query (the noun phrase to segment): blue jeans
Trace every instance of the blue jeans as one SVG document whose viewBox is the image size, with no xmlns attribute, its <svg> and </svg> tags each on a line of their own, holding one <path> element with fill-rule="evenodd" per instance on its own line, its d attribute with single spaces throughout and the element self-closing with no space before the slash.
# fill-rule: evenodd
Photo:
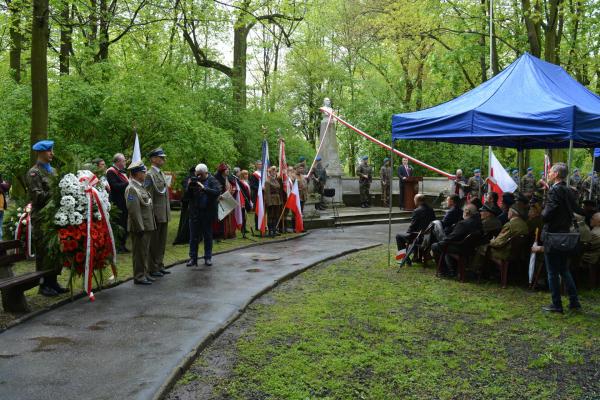
<svg viewBox="0 0 600 400">
<path fill-rule="evenodd" d="M 197 261 L 198 255 L 198 250 L 200 235 L 202 235 L 204 246 L 204 256 L 205 260 L 211 260 L 212 256 L 213 239 L 212 232 L 212 220 L 206 215 L 201 215 L 199 216 L 191 217 L 189 225 L 190 227 L 189 255 L 191 260 Z"/>
<path fill-rule="evenodd" d="M 4 211 L 2 210 L 0 210 L 0 241 L 4 240 L 3 239 L 3 225 Z"/>
<path fill-rule="evenodd" d="M 575 284 L 569 269 L 569 256 L 561 253 L 544 253 L 545 263 L 547 271 L 548 282 L 552 298 L 552 304 L 556 307 L 562 309 L 562 305 L 559 276 L 561 277 L 565 285 L 570 301 L 570 306 L 573 307 L 580 306 L 576 289 Z"/>
</svg>

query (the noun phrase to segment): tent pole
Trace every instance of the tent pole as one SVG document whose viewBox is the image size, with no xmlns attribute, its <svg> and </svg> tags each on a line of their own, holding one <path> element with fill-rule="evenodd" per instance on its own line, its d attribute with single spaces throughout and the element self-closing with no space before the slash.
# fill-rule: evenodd
<svg viewBox="0 0 600 400">
<path fill-rule="evenodd" d="M 520 148 L 517 148 L 517 172 L 518 170 L 517 179 L 517 183 L 519 191 L 520 193 L 522 190 L 521 183 L 522 157 L 522 153 Z"/>
<path fill-rule="evenodd" d="M 390 185 L 389 201 L 388 220 L 388 268 L 392 267 L 391 266 L 391 242 L 392 230 L 391 226 L 392 210 L 393 195 L 394 181 L 394 140 L 392 135 L 390 151 L 390 166 L 391 170 Z"/>
<path fill-rule="evenodd" d="M 572 138 L 569 142 L 568 161 L 568 167 L 567 182 L 567 186 L 570 185 L 571 166 L 572 162 L 572 154 L 573 146 L 573 142 Z M 592 184 L 593 182 L 593 175 L 592 177 Z"/>
<path fill-rule="evenodd" d="M 485 151 L 485 147 L 483 144 L 481 147 L 481 156 L 480 167 L 480 171 L 483 171 L 484 155 Z M 480 184 L 479 187 L 479 191 L 478 195 L 481 200 L 482 194 L 482 188 L 483 184 Z"/>
</svg>

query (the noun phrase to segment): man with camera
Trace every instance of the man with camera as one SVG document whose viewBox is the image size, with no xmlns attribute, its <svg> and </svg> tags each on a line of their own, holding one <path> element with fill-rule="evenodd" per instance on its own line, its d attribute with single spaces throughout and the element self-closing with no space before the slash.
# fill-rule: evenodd
<svg viewBox="0 0 600 400">
<path fill-rule="evenodd" d="M 212 223 L 217 216 L 218 199 L 221 193 L 221 188 L 219 183 L 213 176 L 209 174 L 206 164 L 198 164 L 195 169 L 196 176 L 190 178 L 190 182 L 186 191 L 185 196 L 189 203 L 190 238 L 189 247 L 189 254 L 190 258 L 186 266 L 190 267 L 197 266 L 199 238 L 202 234 L 204 245 L 204 255 L 205 265 L 212 266 Z"/>
</svg>

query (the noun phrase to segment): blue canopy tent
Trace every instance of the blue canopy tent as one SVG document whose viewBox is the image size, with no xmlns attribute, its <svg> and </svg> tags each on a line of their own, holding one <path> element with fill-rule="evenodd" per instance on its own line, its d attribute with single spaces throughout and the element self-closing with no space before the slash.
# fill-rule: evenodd
<svg viewBox="0 0 600 400">
<path fill-rule="evenodd" d="M 438 141 L 459 144 L 485 145 L 525 149 L 580 147 L 600 147 L 600 97 L 581 85 L 559 66 L 545 62 L 529 54 L 525 53 L 499 74 L 481 85 L 457 98 L 437 106 L 421 111 L 392 115 L 392 141 L 403 139 Z"/>
</svg>

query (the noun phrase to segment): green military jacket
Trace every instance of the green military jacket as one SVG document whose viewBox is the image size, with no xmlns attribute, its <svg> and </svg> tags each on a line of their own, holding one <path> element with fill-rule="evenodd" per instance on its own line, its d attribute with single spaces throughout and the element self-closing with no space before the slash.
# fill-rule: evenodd
<svg viewBox="0 0 600 400">
<path fill-rule="evenodd" d="M 128 212 L 128 231 L 138 233 L 148 231 L 152 231 L 156 229 L 156 223 L 153 208 L 153 202 L 151 196 L 144 186 L 134 179 L 130 179 L 129 184 L 125 191 L 126 204 Z"/>
<path fill-rule="evenodd" d="M 482 178 L 478 179 L 474 176 L 473 176 L 468 179 L 467 185 L 468 185 L 470 190 L 471 196 L 476 195 L 479 193 L 480 187 L 481 189 L 481 194 L 485 193 L 485 187 L 484 182 Z"/>
<path fill-rule="evenodd" d="M 600 258 L 600 227 L 596 227 L 591 230 L 591 239 L 587 244 L 586 249 L 583 254 L 582 259 L 583 262 L 590 265 L 596 266 Z"/>
<path fill-rule="evenodd" d="M 372 167 L 368 165 L 364 165 L 362 162 L 357 168 L 356 172 L 359 177 L 359 183 L 362 184 L 370 184 L 372 181 Z M 364 178 L 363 175 L 367 175 L 367 178 Z"/>
<path fill-rule="evenodd" d="M 265 202 L 266 206 L 277 206 L 283 204 L 282 199 L 283 192 L 281 183 L 279 179 L 275 177 L 269 177 L 265 182 Z"/>
<path fill-rule="evenodd" d="M 165 176 L 163 172 L 153 167 L 150 167 L 147 173 L 145 183 L 144 185 L 152 198 L 155 219 L 157 223 L 168 223 L 170 220 L 170 204 L 167 185 Z"/>
<path fill-rule="evenodd" d="M 34 220 L 39 218 L 39 211 L 45 207 L 51 197 L 51 188 L 52 182 L 56 174 L 54 169 L 50 172 L 49 172 L 39 164 L 37 162 L 28 172 L 26 178 L 26 183 L 28 190 L 29 199 L 32 205 L 32 214 L 31 216 Z"/>
<path fill-rule="evenodd" d="M 491 257 L 500 260 L 505 260 L 509 258 L 511 251 L 511 246 L 508 245 L 511 238 L 521 235 L 528 235 L 529 232 L 527 224 L 521 217 L 516 217 L 506 223 L 497 237 L 490 241 L 489 245 L 491 249 Z"/>
<path fill-rule="evenodd" d="M 389 185 L 391 184 L 392 172 L 392 168 L 388 166 L 387 168 L 384 164 L 384 166 L 382 166 L 380 170 L 380 174 L 381 184 L 384 185 Z"/>
<path fill-rule="evenodd" d="M 520 188 L 522 192 L 527 193 L 532 193 L 536 191 L 536 181 L 534 176 L 532 174 L 531 176 L 526 174 L 521 179 L 521 186 Z"/>
</svg>

